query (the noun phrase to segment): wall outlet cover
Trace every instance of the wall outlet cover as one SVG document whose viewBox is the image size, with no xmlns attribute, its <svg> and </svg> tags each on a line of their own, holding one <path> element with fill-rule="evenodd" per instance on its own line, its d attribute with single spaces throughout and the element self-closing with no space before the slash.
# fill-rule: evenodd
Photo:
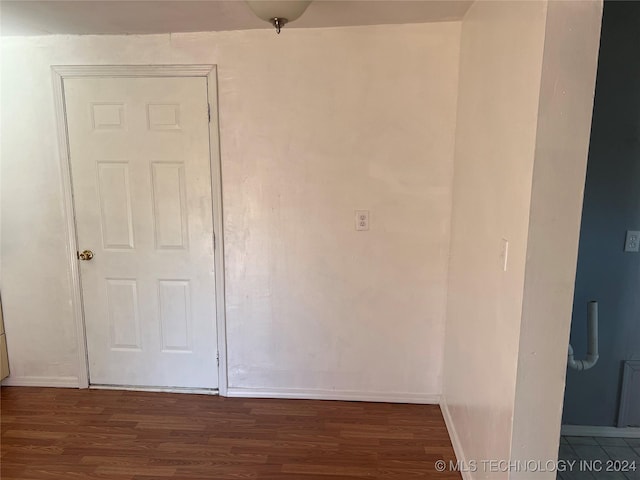
<svg viewBox="0 0 640 480">
<path fill-rule="evenodd" d="M 640 252 L 640 231 L 630 231 L 630 230 L 626 232 L 625 246 L 624 251 L 627 252 Z"/>
<path fill-rule="evenodd" d="M 369 210 L 355 210 L 355 229 L 358 231 L 365 231 L 369 230 Z"/>
</svg>

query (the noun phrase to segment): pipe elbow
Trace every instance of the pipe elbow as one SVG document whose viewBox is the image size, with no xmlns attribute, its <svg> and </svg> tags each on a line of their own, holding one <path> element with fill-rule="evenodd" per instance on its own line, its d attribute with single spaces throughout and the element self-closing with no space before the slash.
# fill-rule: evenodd
<svg viewBox="0 0 640 480">
<path fill-rule="evenodd" d="M 574 352 L 571 344 L 568 345 L 568 353 L 567 364 L 569 368 L 580 371 L 588 370 L 594 366 L 599 361 L 598 340 L 598 303 L 594 301 L 588 303 L 588 345 L 586 359 L 582 360 L 575 360 L 574 356 Z"/>
<path fill-rule="evenodd" d="M 569 367 L 575 370 L 581 370 L 581 361 L 576 361 L 574 357 L 574 352 L 572 347 L 569 343 L 568 350 L 568 356 L 567 361 L 568 367 Z"/>
<path fill-rule="evenodd" d="M 584 371 L 590 369 L 595 366 L 598 361 L 599 357 L 598 355 L 587 355 L 587 358 L 583 360 L 575 360 L 572 352 L 568 356 L 568 367 L 578 371 Z"/>
<path fill-rule="evenodd" d="M 589 354 L 586 359 L 582 361 L 583 365 L 583 370 L 587 370 L 593 367 L 598 362 L 599 356 L 598 354 Z"/>
</svg>

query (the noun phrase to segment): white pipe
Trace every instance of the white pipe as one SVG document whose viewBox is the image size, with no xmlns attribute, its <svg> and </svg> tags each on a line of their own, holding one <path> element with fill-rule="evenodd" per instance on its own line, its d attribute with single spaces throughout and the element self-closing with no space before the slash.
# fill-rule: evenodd
<svg viewBox="0 0 640 480">
<path fill-rule="evenodd" d="M 588 302 L 588 345 L 587 356 L 585 360 L 575 360 L 572 346 L 569 343 L 568 352 L 568 366 L 573 369 L 580 371 L 587 370 L 593 367 L 597 362 L 599 358 L 598 343 L 598 303 L 594 301 Z"/>
</svg>

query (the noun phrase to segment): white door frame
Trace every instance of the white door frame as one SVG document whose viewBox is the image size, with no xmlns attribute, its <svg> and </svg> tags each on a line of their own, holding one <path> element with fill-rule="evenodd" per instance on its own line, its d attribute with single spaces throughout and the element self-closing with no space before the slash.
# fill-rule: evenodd
<svg viewBox="0 0 640 480">
<path fill-rule="evenodd" d="M 77 256 L 78 251 L 69 154 L 69 145 L 66 118 L 63 80 L 69 78 L 112 77 L 205 77 L 207 81 L 208 98 L 211 117 L 209 124 L 210 165 L 211 171 L 213 212 L 216 314 L 218 365 L 218 393 L 225 397 L 227 393 L 227 364 L 224 265 L 222 194 L 217 85 L 217 65 L 95 65 L 75 66 L 51 66 L 54 95 L 65 218 L 67 230 L 67 251 L 72 291 L 72 311 L 75 323 L 78 355 L 78 388 L 89 388 L 88 360 L 80 278 Z"/>
</svg>

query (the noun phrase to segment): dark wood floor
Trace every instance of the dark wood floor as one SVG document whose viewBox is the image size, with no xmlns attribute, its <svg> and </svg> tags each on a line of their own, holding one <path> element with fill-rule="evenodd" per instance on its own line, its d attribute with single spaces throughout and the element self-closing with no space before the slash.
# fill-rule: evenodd
<svg viewBox="0 0 640 480">
<path fill-rule="evenodd" d="M 438 406 L 328 401 L 251 399 L 236 399 L 197 395 L 91 390 L 3 387 L 1 391 L 1 480 L 64 479 L 112 479 L 127 480 L 178 479 L 346 480 L 351 479 L 460 479 L 459 474 L 435 472 L 435 461 L 454 459 L 454 454 Z"/>
</svg>

